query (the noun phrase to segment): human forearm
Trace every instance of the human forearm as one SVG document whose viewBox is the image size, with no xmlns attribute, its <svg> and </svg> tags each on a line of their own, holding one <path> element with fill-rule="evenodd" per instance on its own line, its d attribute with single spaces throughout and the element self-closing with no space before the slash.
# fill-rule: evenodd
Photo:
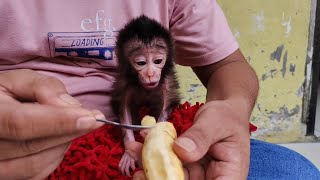
<svg viewBox="0 0 320 180">
<path fill-rule="evenodd" d="M 216 71 L 210 78 L 208 82 L 207 92 L 207 101 L 218 100 L 227 100 L 235 111 L 245 119 L 249 119 L 252 110 L 256 100 L 258 92 L 258 82 L 254 71 L 248 66 L 246 62 L 240 61 L 236 62 L 233 62 L 225 65 Z"/>
<path fill-rule="evenodd" d="M 200 107 L 195 116 L 194 124 L 188 130 L 178 137 L 174 145 L 174 149 L 178 156 L 186 162 L 195 162 L 207 155 L 211 156 L 214 161 L 208 161 L 210 164 L 206 169 L 205 175 L 206 179 L 246 179 L 248 173 L 250 161 L 250 136 L 248 123 L 250 115 L 256 100 L 258 92 L 258 83 L 256 75 L 252 68 L 247 63 L 240 50 L 237 50 L 226 58 L 216 63 L 200 67 L 193 67 L 194 71 L 207 89 L 207 100 L 206 104 Z M 207 163 L 202 161 L 201 163 Z"/>
<path fill-rule="evenodd" d="M 246 61 L 241 52 L 238 50 L 220 62 L 213 66 L 200 69 L 201 68 L 194 68 L 200 79 L 207 88 L 207 96 L 206 101 L 224 100 L 229 103 L 237 114 L 244 120 L 248 120 L 255 103 L 258 93 L 259 87 L 257 77 L 254 70 L 250 66 Z"/>
</svg>

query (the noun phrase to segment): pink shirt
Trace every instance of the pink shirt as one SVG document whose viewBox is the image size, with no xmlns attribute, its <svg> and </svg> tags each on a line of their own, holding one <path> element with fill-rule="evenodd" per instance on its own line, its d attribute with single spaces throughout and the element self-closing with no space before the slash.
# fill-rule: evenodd
<svg viewBox="0 0 320 180">
<path fill-rule="evenodd" d="M 237 49 L 238 45 L 231 32 L 222 11 L 215 0 L 89 0 L 8 0 L 0 0 L 0 72 L 13 69 L 26 68 L 36 70 L 42 73 L 56 77 L 65 84 L 69 93 L 79 99 L 87 107 L 101 110 L 109 119 L 111 115 L 109 103 L 109 94 L 114 78 L 117 60 L 114 54 L 114 42 L 118 30 L 131 19 L 143 14 L 155 19 L 171 30 L 176 44 L 176 63 L 183 65 L 194 66 L 205 65 L 216 62 L 229 55 Z"/>
</svg>

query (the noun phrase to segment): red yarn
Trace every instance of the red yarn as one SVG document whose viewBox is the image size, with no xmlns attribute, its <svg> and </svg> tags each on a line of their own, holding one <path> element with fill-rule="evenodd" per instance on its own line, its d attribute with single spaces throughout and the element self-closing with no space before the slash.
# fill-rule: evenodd
<svg viewBox="0 0 320 180">
<path fill-rule="evenodd" d="M 254 125 L 250 123 L 250 132 L 253 132 L 257 130 L 257 127 Z"/>
<path fill-rule="evenodd" d="M 104 126 L 88 134 L 73 141 L 73 142 L 60 165 L 46 180 L 115 180 L 128 180 L 132 178 L 123 176 L 118 169 L 118 165 L 124 151 L 122 140 L 122 134 L 120 128 L 108 125 L 104 125 Z M 179 136 L 181 134 L 192 125 L 195 114 L 202 104 L 197 103 L 193 106 L 186 102 L 174 110 L 169 117 L 169 122 L 172 122 L 176 129 Z M 140 135 L 136 132 L 136 140 L 142 142 L 143 140 Z M 147 111 L 146 109 L 142 109 L 139 114 L 143 117 Z M 256 127 L 250 124 L 250 131 L 256 130 Z"/>
</svg>

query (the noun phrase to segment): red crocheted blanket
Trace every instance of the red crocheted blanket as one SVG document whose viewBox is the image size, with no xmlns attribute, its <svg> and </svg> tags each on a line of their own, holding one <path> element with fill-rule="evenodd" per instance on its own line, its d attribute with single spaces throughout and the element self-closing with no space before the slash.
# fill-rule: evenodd
<svg viewBox="0 0 320 180">
<path fill-rule="evenodd" d="M 65 155 L 64 159 L 60 165 L 46 180 L 123 180 L 128 180 L 132 178 L 123 176 L 118 169 L 118 164 L 124 151 L 121 132 L 120 128 L 108 125 L 104 125 L 104 126 L 86 135 L 74 140 L 68 151 Z M 182 134 L 186 130 L 192 125 L 195 114 L 202 104 L 196 103 L 193 107 L 187 102 L 175 109 L 169 117 L 169 121 L 173 123 L 178 135 Z M 136 140 L 142 142 L 143 140 L 137 132 L 136 135 Z M 256 127 L 250 124 L 250 132 L 255 131 Z M 139 113 L 143 116 L 147 112 L 143 111 Z"/>
</svg>

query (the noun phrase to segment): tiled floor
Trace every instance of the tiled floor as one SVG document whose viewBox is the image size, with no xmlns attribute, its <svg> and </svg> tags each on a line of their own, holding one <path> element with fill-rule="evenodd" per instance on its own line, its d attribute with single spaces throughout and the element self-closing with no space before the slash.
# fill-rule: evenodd
<svg viewBox="0 0 320 180">
<path fill-rule="evenodd" d="M 294 150 L 307 158 L 318 167 L 319 171 L 320 169 L 320 141 L 316 143 L 301 143 L 285 144 L 281 144 L 284 146 Z M 315 135 L 318 137 L 320 137 L 320 85 L 318 89 L 317 111 L 316 118 Z"/>
</svg>

